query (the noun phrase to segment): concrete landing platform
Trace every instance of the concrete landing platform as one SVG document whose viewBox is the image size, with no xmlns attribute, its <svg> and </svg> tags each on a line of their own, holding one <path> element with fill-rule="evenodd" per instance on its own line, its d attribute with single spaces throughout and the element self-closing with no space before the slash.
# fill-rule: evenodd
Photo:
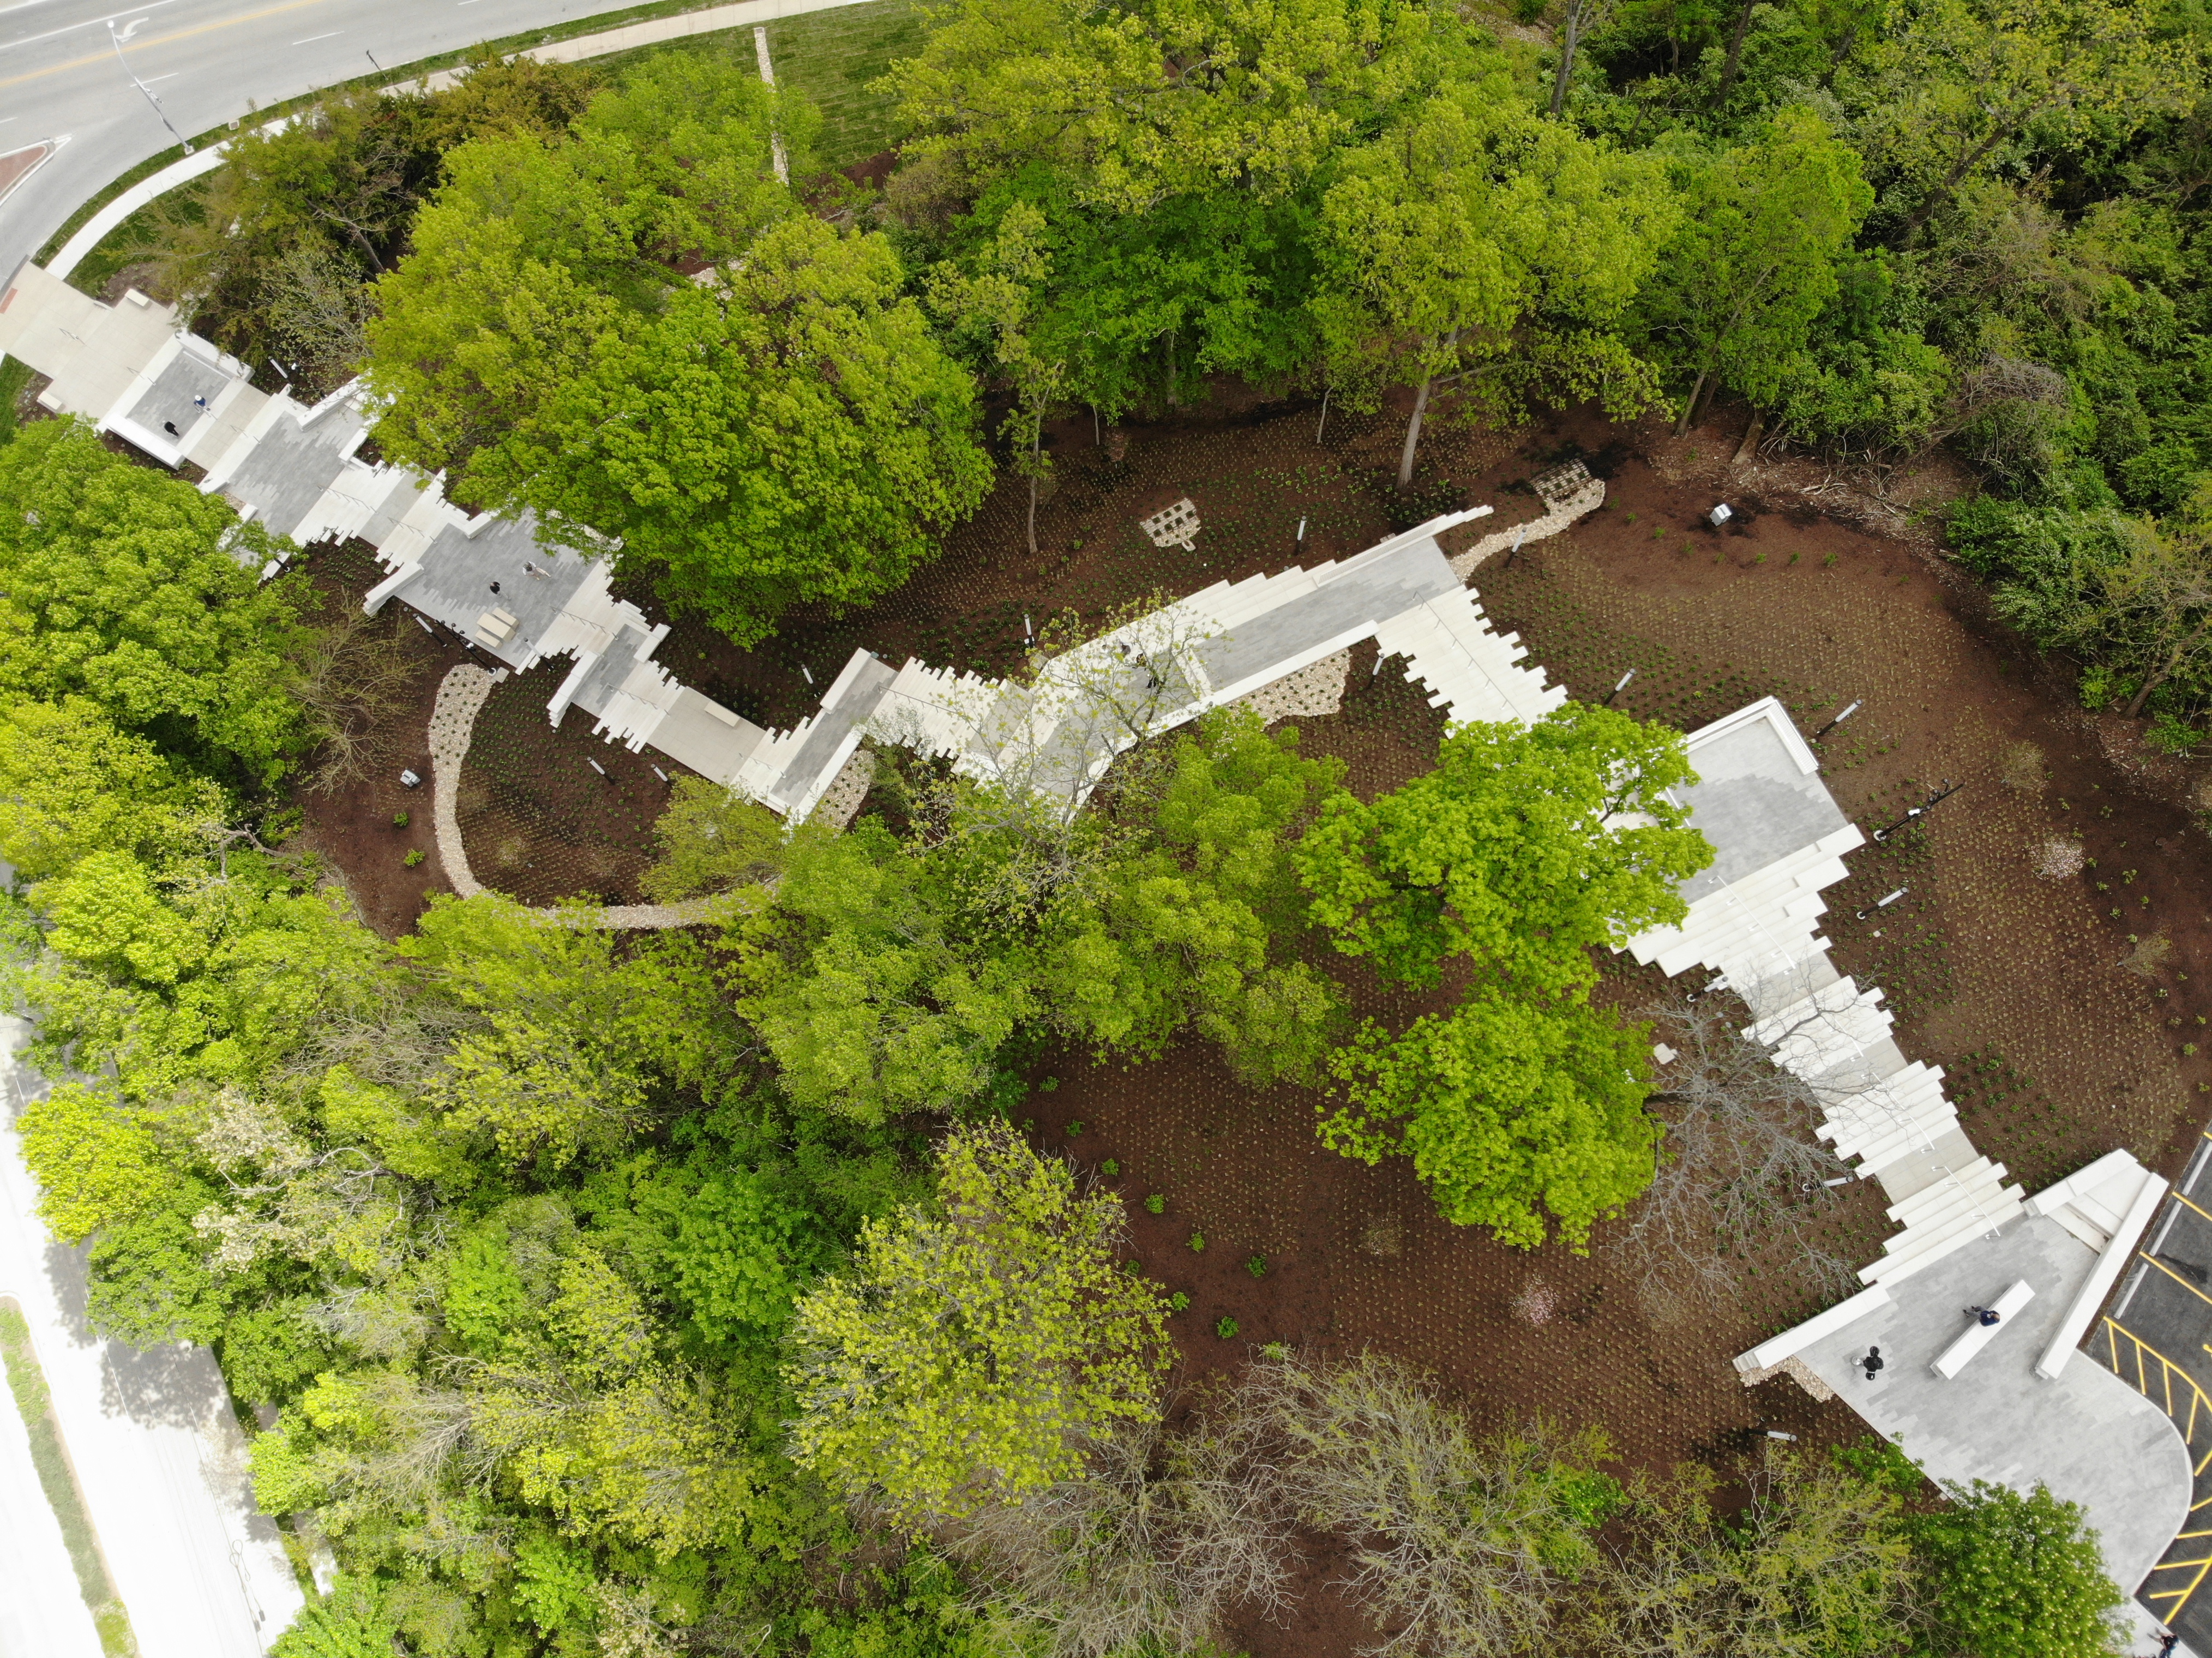
<svg viewBox="0 0 2212 1658">
<path fill-rule="evenodd" d="M 1996 1480 L 2024 1490 L 2041 1482 L 2060 1498 L 2081 1503 L 2101 1539 L 2109 1574 L 2132 1593 L 2186 1522 L 2194 1483 L 2191 1456 L 2177 1427 L 2154 1404 L 2111 1373 L 2077 1356 L 2054 1381 L 2039 1378 L 2033 1368 L 2097 1261 L 2099 1254 L 2050 1216 L 2013 1219 L 1996 1234 L 1930 1266 L 1894 1291 L 1894 1298 L 1799 1351 L 1796 1357 L 1938 1481 Z M 1931 1363 L 1970 1324 L 1969 1306 L 1989 1306 L 2018 1279 L 2032 1284 L 2035 1296 L 1951 1382 L 1937 1378 Z M 1870 1384 L 1857 1363 L 1872 1345 L 1880 1346 L 1886 1367 Z"/>
</svg>

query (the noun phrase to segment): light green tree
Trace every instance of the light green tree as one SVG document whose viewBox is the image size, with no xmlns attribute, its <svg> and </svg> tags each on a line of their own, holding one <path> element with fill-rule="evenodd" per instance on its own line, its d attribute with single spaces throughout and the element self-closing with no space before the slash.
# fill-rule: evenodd
<svg viewBox="0 0 2212 1658">
<path fill-rule="evenodd" d="M 467 143 L 447 156 L 447 184 L 416 222 L 414 253 L 378 286 L 384 315 L 370 328 L 369 381 L 387 401 L 378 436 L 391 456 L 447 473 L 459 497 L 505 511 L 535 508 L 555 534 L 591 549 L 614 537 L 627 566 L 651 572 L 665 598 L 750 643 L 793 602 L 863 603 L 896 585 L 937 548 L 933 535 L 972 511 L 989 483 L 990 462 L 975 440 L 974 383 L 936 344 L 887 240 L 806 217 L 772 174 L 770 137 L 792 112 L 771 94 L 739 89 L 718 75 L 700 93 L 718 118 L 695 118 L 680 85 L 602 94 L 564 143 L 520 137 Z"/>
<path fill-rule="evenodd" d="M 1144 213 L 1167 198 L 1227 185 L 1266 198 L 1296 190 L 1384 112 L 1416 104 L 1468 60 L 1470 32 L 1449 9 L 1424 4 L 1385 8 L 1348 0 L 1297 0 L 1259 9 L 1222 0 L 1173 6 L 1083 4 L 1081 0 L 965 0 L 937 27 L 917 57 L 895 64 L 884 83 L 898 96 L 913 161 L 951 170 L 974 187 L 1041 161 L 1071 179 L 1081 203 L 1122 214 Z"/>
<path fill-rule="evenodd" d="M 1642 1108 L 1649 1089 L 1650 1044 L 1644 1027 L 1626 1027 L 1569 995 L 1551 1000 L 1478 991 L 1449 1015 L 1425 1017 L 1395 1038 L 1371 1023 L 1332 1063 L 1347 1099 L 1322 1117 L 1320 1133 L 1333 1150 L 1373 1165 L 1387 1156 L 1407 1156 L 1451 1223 L 1486 1227 L 1498 1242 L 1526 1248 L 1542 1244 L 1554 1224 L 1560 1238 L 1580 1253 L 1598 1218 L 1621 1212 L 1652 1180 L 1658 1127 Z"/>
<path fill-rule="evenodd" d="M 1295 853 L 1299 876 L 1312 896 L 1314 915 L 1347 954 L 1370 958 L 1387 977 L 1431 986 L 1446 956 L 1463 956 L 1525 992 L 1556 994 L 1586 988 L 1596 978 L 1588 948 L 1620 945 L 1638 932 L 1680 920 L 1686 911 L 1676 885 L 1711 863 L 1713 852 L 1669 792 L 1693 780 L 1680 733 L 1603 708 L 1570 701 L 1532 726 L 1475 722 L 1455 728 L 1444 738 L 1436 769 L 1367 803 L 1342 793 L 1332 799 Z"/>
<path fill-rule="evenodd" d="M 21 876 L 33 880 L 64 872 L 92 851 L 120 851 L 158 864 L 199 847 L 201 827 L 220 823 L 227 802 L 210 780 L 189 775 L 143 738 L 120 731 L 90 699 L 70 695 L 55 703 L 21 701 L 0 713 L 0 853 Z"/>
<path fill-rule="evenodd" d="M 1529 396 L 1599 398 L 1615 416 L 1629 415 L 1656 400 L 1652 371 L 1631 351 L 1619 331 L 1676 214 L 1671 193 L 1650 157 L 1618 153 L 1528 112 L 1511 93 L 1503 67 L 1440 95 L 1346 156 L 1322 203 L 1319 250 L 1324 275 L 1314 302 L 1334 382 L 1369 402 L 1380 385 L 1405 384 L 1415 389 L 1397 472 L 1401 489 L 1411 484 L 1422 428 L 1439 391 L 1500 417 L 1517 415 Z"/>
<path fill-rule="evenodd" d="M 1045 215 L 1030 203 L 1018 202 L 1003 216 L 993 238 L 981 251 L 973 273 L 952 265 L 940 266 L 930 276 L 931 307 L 957 333 L 981 337 L 993 367 L 1014 394 L 1001 430 L 1015 448 L 1018 469 L 1029 483 L 1026 531 L 1030 553 L 1036 553 L 1036 517 L 1040 486 L 1052 471 L 1042 442 L 1045 422 L 1069 380 L 1069 358 L 1037 336 L 1038 314 L 1051 269 L 1043 242 Z"/>
<path fill-rule="evenodd" d="M 1710 387 L 1730 386 L 1767 407 L 1784 392 L 1803 355 L 1813 325 L 1838 292 L 1836 260 L 1848 251 L 1874 197 L 1860 175 L 1859 156 L 1809 110 L 1781 111 L 1753 143 L 1689 165 L 1683 221 L 1645 294 L 1642 307 L 1655 334 L 1669 344 L 1676 364 L 1695 375 L 1675 429 L 1686 432 Z"/>
<path fill-rule="evenodd" d="M 2076 141 L 2095 131 L 2105 143 L 2118 143 L 2160 114 L 2182 111 L 2194 101 L 2203 82 L 2198 51 L 2166 33 L 2154 9 L 2139 0 L 1922 0 L 1872 48 L 1863 76 L 1849 94 L 1865 112 L 1858 123 L 1861 147 L 1878 169 L 1896 172 L 1919 198 L 1901 228 L 1907 246 L 1962 182 L 2033 127 L 2049 142 Z"/>
<path fill-rule="evenodd" d="M 301 711 L 287 692 L 289 653 L 297 640 L 301 589 L 295 576 L 262 581 L 262 567 L 282 544 L 190 484 L 111 454 L 86 424 L 60 420 L 33 423 L 0 451 L 0 698 L 57 702 L 73 695 L 94 702 L 115 726 L 210 774 L 234 773 L 240 782 L 266 783 L 279 776 L 309 740 Z"/>
<path fill-rule="evenodd" d="M 850 1271 L 828 1278 L 798 1302 L 785 1375 L 799 1400 L 793 1455 L 836 1489 L 915 1530 L 1036 1491 L 1080 1469 L 1087 1445 L 1123 1423 L 1153 1418 L 1167 1357 L 1161 1293 L 1147 1280 L 1121 1270 L 1123 1215 L 1116 1196 L 1079 1191 L 1073 1169 L 1032 1151 L 1006 1123 L 995 1120 L 951 1130 L 939 1153 L 938 1212 L 911 1207 L 863 1226 Z"/>
<path fill-rule="evenodd" d="M 2028 1493 L 1978 1479 L 1971 1486 L 1947 1485 L 1948 1506 L 1909 1518 L 1905 1527 L 1927 1582 L 1926 1607 L 1942 1650 L 1982 1658 L 2108 1658 L 2130 1649 L 2118 1612 L 2127 1600 L 2107 1574 L 2099 1540 L 2079 1503 L 2062 1501 L 2039 1483 Z"/>
</svg>

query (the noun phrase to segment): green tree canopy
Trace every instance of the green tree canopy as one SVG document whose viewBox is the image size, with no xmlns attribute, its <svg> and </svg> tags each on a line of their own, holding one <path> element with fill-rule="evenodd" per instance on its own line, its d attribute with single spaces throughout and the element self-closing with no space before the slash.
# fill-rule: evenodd
<svg viewBox="0 0 2212 1658">
<path fill-rule="evenodd" d="M 1755 143 L 1688 162 L 1684 218 L 1643 301 L 1644 315 L 1680 368 L 1694 374 L 1677 430 L 1686 430 L 1711 383 L 1734 388 L 1763 407 L 1778 401 L 1803 356 L 1814 323 L 1838 294 L 1838 262 L 1850 248 L 1874 195 L 1860 176 L 1860 158 L 1808 109 L 1779 112 Z"/>
<path fill-rule="evenodd" d="M 1348 1101 L 1322 1117 L 1321 1136 L 1333 1149 L 1372 1165 L 1387 1155 L 1408 1156 L 1449 1221 L 1486 1227 L 1500 1242 L 1531 1248 L 1546 1242 L 1552 1224 L 1571 1248 L 1583 1249 L 1595 1221 L 1619 1212 L 1651 1181 L 1659 1128 L 1643 1109 L 1649 1086 L 1650 1045 L 1644 1027 L 1627 1027 L 1572 999 L 1553 1002 L 1479 992 L 1449 1015 L 1424 1017 L 1395 1038 L 1370 1025 L 1333 1063 Z"/>
<path fill-rule="evenodd" d="M 226 505 L 175 479 L 111 454 L 87 426 L 64 420 L 34 423 L 0 450 L 0 699 L 58 702 L 73 696 L 95 705 L 120 732 L 141 737 L 208 774 L 254 786 L 272 781 L 308 746 L 307 720 L 287 690 L 289 655 L 297 641 L 302 590 L 295 576 L 262 581 L 261 568 L 280 547 L 258 523 L 241 523 Z"/>
<path fill-rule="evenodd" d="M 993 1121 L 951 1130 L 939 1153 L 938 1212 L 915 1207 L 863 1227 L 851 1271 L 827 1278 L 798 1302 L 787 1376 L 799 1401 L 792 1437 L 797 1459 L 842 1491 L 874 1504 L 896 1522 L 915 1528 L 1037 1490 L 1079 1469 L 1087 1442 L 1154 1413 L 1168 1355 L 1158 1287 L 1121 1269 L 1122 1206 L 1110 1193 L 1080 1193 L 1072 1169 L 1032 1151 L 1007 1124 Z"/>
<path fill-rule="evenodd" d="M 1443 740 L 1437 768 L 1367 804 L 1345 793 L 1333 797 L 1295 853 L 1299 875 L 1312 896 L 1314 915 L 1346 953 L 1371 958 L 1386 977 L 1433 986 L 1446 957 L 1469 957 L 1485 971 L 1530 993 L 1576 993 L 1595 981 L 1589 948 L 1620 945 L 1638 932 L 1680 920 L 1687 911 L 1676 885 L 1712 862 L 1712 850 L 1668 791 L 1693 781 L 1680 733 L 1604 708 L 1570 701 L 1531 726 L 1475 722 L 1455 728 Z"/>
<path fill-rule="evenodd" d="M 580 546 L 616 537 L 624 564 L 651 573 L 665 598 L 750 643 L 799 599 L 860 604 L 894 586 L 936 550 L 933 534 L 972 511 L 989 482 L 989 462 L 975 441 L 973 382 L 936 345 L 887 240 L 805 217 L 772 171 L 772 137 L 781 132 L 802 161 L 811 122 L 804 107 L 726 64 L 672 57 L 666 68 L 596 99 L 563 142 L 525 136 L 473 142 L 448 154 L 448 182 L 416 222 L 415 253 L 378 286 L 384 314 L 370 329 L 370 382 L 389 401 L 377 434 L 390 455 L 447 472 L 459 496 L 500 510 L 534 509 Z"/>
<path fill-rule="evenodd" d="M 1983 1658 L 2104 1658 L 2123 1650 L 2118 1612 L 2126 1598 L 2107 1575 L 2097 1533 L 2087 1527 L 2081 1504 L 2059 1500 L 2040 1484 L 2028 1493 L 1978 1479 L 1969 1487 L 1948 1486 L 1948 1507 L 1911 1516 L 1905 1527 L 1928 1583 L 1927 1607 L 1942 1650 Z"/>
<path fill-rule="evenodd" d="M 1199 194 L 1224 184 L 1264 197 L 1294 191 L 1382 112 L 1417 104 L 1465 60 L 1469 34 L 1454 9 L 1425 3 L 1383 7 L 1364 0 L 1303 0 L 1259 9 L 1210 0 L 1194 4 L 1082 4 L 1077 0 L 963 0 L 915 58 L 895 64 L 886 80 L 915 137 L 908 152 L 927 165 L 947 166 L 976 186 L 1040 161 L 1074 180 L 1081 201 L 1140 214 L 1169 197 Z"/>
<path fill-rule="evenodd" d="M 1516 417 L 1529 398 L 1600 398 L 1615 415 L 1627 415 L 1655 400 L 1652 373 L 1625 344 L 1619 330 L 1677 212 L 1670 191 L 1649 157 L 1619 152 L 1534 115 L 1511 96 L 1510 74 L 1502 64 L 1453 88 L 1346 156 L 1322 202 L 1320 230 L 1325 274 L 1314 302 L 1334 379 L 1357 400 L 1371 399 L 1376 386 L 1403 383 L 1417 389 L 1398 470 L 1401 488 L 1411 483 L 1420 428 L 1439 386 L 1496 418 Z"/>
</svg>

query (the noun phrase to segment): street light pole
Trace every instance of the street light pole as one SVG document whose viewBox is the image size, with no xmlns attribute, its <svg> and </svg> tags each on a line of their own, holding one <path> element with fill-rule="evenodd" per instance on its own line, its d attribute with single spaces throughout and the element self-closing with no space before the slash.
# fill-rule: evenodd
<svg viewBox="0 0 2212 1658">
<path fill-rule="evenodd" d="M 107 24 L 111 42 L 127 76 L 145 98 L 165 127 L 178 142 L 186 155 L 194 154 L 194 147 L 173 125 L 162 110 L 158 97 L 131 70 L 123 50 L 122 37 L 117 33 L 113 22 L 111 19 Z"/>
</svg>

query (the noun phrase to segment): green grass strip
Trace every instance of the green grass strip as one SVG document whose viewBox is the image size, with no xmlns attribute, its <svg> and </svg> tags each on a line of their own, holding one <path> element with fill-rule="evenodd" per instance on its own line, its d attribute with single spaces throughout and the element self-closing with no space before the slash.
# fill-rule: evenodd
<svg viewBox="0 0 2212 1658">
<path fill-rule="evenodd" d="M 291 99 L 258 107 L 240 120 L 211 128 L 193 137 L 194 149 L 205 149 L 245 129 L 315 104 L 336 92 L 356 88 L 403 88 L 422 76 L 461 65 L 477 47 L 472 46 L 334 83 Z M 501 55 L 576 37 L 605 32 L 641 21 L 710 9 L 728 0 L 653 0 L 647 3 L 566 21 L 479 44 Z M 40 251 L 35 262 L 46 264 L 93 215 L 130 187 L 185 158 L 181 147 L 173 146 L 139 163 L 87 199 Z"/>
<path fill-rule="evenodd" d="M 820 161 L 833 169 L 863 161 L 890 147 L 896 138 L 894 100 L 870 88 L 895 59 L 918 52 L 927 29 L 917 0 L 868 0 L 767 22 L 778 82 L 801 92 L 823 111 Z M 70 273 L 70 285 L 97 298 L 118 273 L 159 248 L 167 213 L 190 216 L 213 181 L 208 174 L 151 202 L 117 226 Z M 679 52 L 721 57 L 750 69 L 757 60 L 752 28 L 743 27 L 653 44 L 589 60 L 597 70 L 617 81 L 631 65 L 660 53 Z M 703 8 L 696 0 L 660 0 L 658 3 L 610 13 L 489 43 L 495 51 L 507 52 Z M 48 262 L 76 229 L 122 191 L 183 157 L 174 147 L 136 167 L 84 203 L 40 252 L 40 263 Z M 364 76 L 340 86 L 404 86 L 419 76 L 460 64 L 465 54 L 457 52 L 406 66 L 404 71 Z M 252 125 L 310 104 L 340 88 L 333 87 L 254 112 Z M 218 127 L 194 141 L 202 148 L 231 136 L 233 129 Z M 0 413 L 0 441 L 6 440 L 7 416 Z"/>
<path fill-rule="evenodd" d="M 15 1404 L 27 1429 L 33 1463 L 50 1506 L 59 1526 L 86 1604 L 93 1616 L 104 1652 L 111 1658 L 131 1658 L 138 1650 L 127 1613 L 112 1583 L 52 1408 L 50 1391 L 31 1343 L 27 1320 L 13 1297 L 0 1297 L 0 1355 Z"/>
</svg>

